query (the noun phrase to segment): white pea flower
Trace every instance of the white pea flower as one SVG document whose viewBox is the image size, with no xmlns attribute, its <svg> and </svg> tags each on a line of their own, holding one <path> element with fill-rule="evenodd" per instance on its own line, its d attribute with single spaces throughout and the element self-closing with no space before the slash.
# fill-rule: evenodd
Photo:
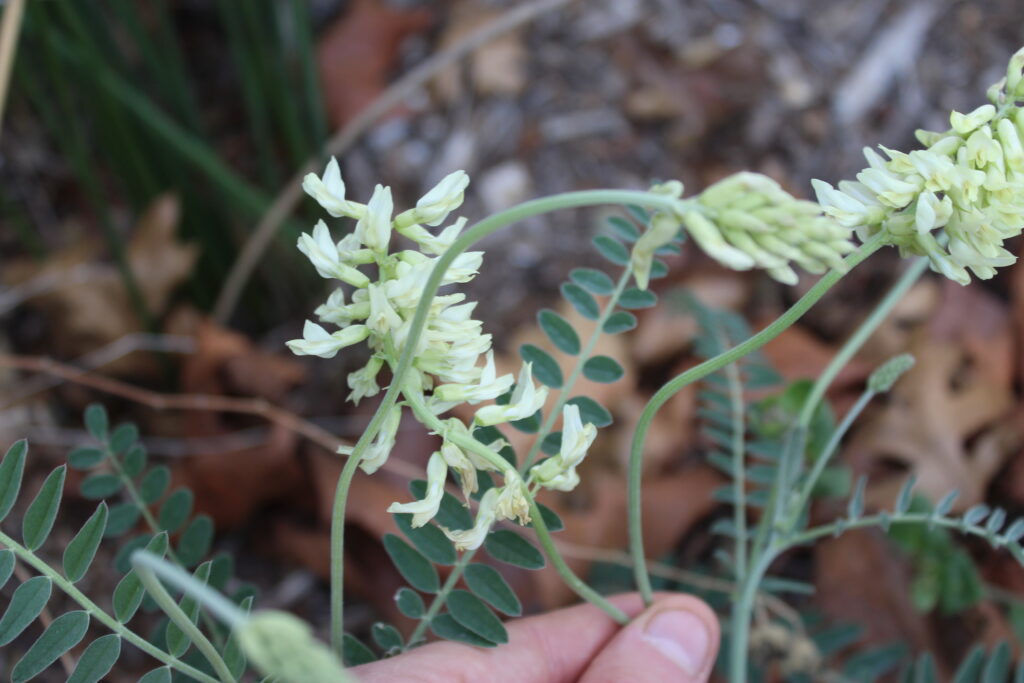
<svg viewBox="0 0 1024 683">
<path fill-rule="evenodd" d="M 377 184 L 366 209 L 365 214 L 357 223 L 354 233 L 361 243 L 378 254 L 386 254 L 390 240 L 393 202 L 390 188 Z"/>
<path fill-rule="evenodd" d="M 464 171 L 460 170 L 448 175 L 418 201 L 415 209 L 410 210 L 398 218 L 396 222 L 402 225 L 421 223 L 431 226 L 436 226 L 443 222 L 451 212 L 461 206 L 464 199 L 464 193 L 469 183 L 469 177 Z"/>
<path fill-rule="evenodd" d="M 443 533 L 454 543 L 457 550 L 461 551 L 478 549 L 482 544 L 496 519 L 496 508 L 499 496 L 499 488 L 490 488 L 481 498 L 473 528 L 465 530 L 452 530 L 442 527 Z"/>
<path fill-rule="evenodd" d="M 333 291 L 325 303 L 316 308 L 314 312 L 320 321 L 341 326 L 345 326 L 356 320 L 366 319 L 370 312 L 370 306 L 368 301 L 354 302 L 346 305 L 344 291 L 340 288 Z"/>
<path fill-rule="evenodd" d="M 344 263 L 337 246 L 333 241 L 325 223 L 321 219 L 314 228 L 312 235 L 304 233 L 300 235 L 297 246 L 302 253 L 308 257 L 321 277 L 338 279 L 360 288 L 368 285 L 370 281 L 367 276 L 348 264 Z"/>
<path fill-rule="evenodd" d="M 347 379 L 348 387 L 352 390 L 348 397 L 349 401 L 358 404 L 362 398 L 376 396 L 381 389 L 375 380 L 384 363 L 384 359 L 374 354 L 363 368 L 348 374 Z"/>
<path fill-rule="evenodd" d="M 885 214 L 882 208 L 873 197 L 869 198 L 861 198 L 836 189 L 831 185 L 823 181 L 815 179 L 811 181 L 819 203 L 824 208 L 825 212 L 845 227 L 852 228 L 879 222 Z"/>
<path fill-rule="evenodd" d="M 459 218 L 455 223 L 447 227 L 435 236 L 417 223 L 404 228 L 396 227 L 397 231 L 417 243 L 426 254 L 440 255 L 447 251 L 459 236 L 467 223 L 467 219 Z"/>
<path fill-rule="evenodd" d="M 386 510 L 390 513 L 409 513 L 413 515 L 411 523 L 414 528 L 423 526 L 436 516 L 443 498 L 448 469 L 448 465 L 440 452 L 435 452 L 430 457 L 427 467 L 427 489 L 423 499 L 407 503 L 392 503 Z"/>
<path fill-rule="evenodd" d="M 950 122 L 952 129 L 958 134 L 962 136 L 966 136 L 970 134 L 980 127 L 990 122 L 994 117 L 996 113 L 996 108 L 990 104 L 985 104 L 966 114 L 954 111 L 951 113 Z"/>
<path fill-rule="evenodd" d="M 920 233 L 930 232 L 936 228 L 944 226 L 951 218 L 953 209 L 952 200 L 947 196 L 941 200 L 932 192 L 923 192 L 918 199 L 915 211 L 915 229 Z"/>
<path fill-rule="evenodd" d="M 401 327 L 404 321 L 394 309 L 383 286 L 378 284 L 372 284 L 367 287 L 369 295 L 370 312 L 366 322 L 367 326 L 377 334 L 384 336 L 395 333 Z"/>
<path fill-rule="evenodd" d="M 285 342 L 291 351 L 297 355 L 314 355 L 324 358 L 333 358 L 339 350 L 365 340 L 369 336 L 370 330 L 366 325 L 351 325 L 332 334 L 327 332 L 323 327 L 311 321 L 306 320 L 303 331 L 303 339 Z"/>
<path fill-rule="evenodd" d="M 361 218 L 365 210 L 365 206 L 345 200 L 346 188 L 341 176 L 340 169 L 336 158 L 332 157 L 325 170 L 322 178 L 313 173 L 309 173 L 304 177 L 302 185 L 303 190 L 312 197 L 333 217 L 340 217 Z"/>
<path fill-rule="evenodd" d="M 474 420 L 478 425 L 489 426 L 506 422 L 520 420 L 530 417 L 536 413 L 545 403 L 549 392 L 546 387 L 537 388 L 534 384 L 532 378 L 532 364 L 527 362 L 523 364 L 514 390 L 508 404 L 504 405 L 490 405 L 482 408 L 476 412 Z"/>
<path fill-rule="evenodd" d="M 576 404 L 566 404 L 563 409 L 563 429 L 560 449 L 558 454 L 531 468 L 531 479 L 547 488 L 563 491 L 572 491 L 580 481 L 575 467 L 584 459 L 597 434 L 597 429 L 592 423 L 582 424 L 579 408 Z"/>
<path fill-rule="evenodd" d="M 474 405 L 483 401 L 492 400 L 506 393 L 512 386 L 514 382 L 514 376 L 508 373 L 498 378 L 492 350 L 486 352 L 486 361 L 478 382 L 475 386 L 462 384 L 445 384 L 434 389 L 433 395 L 442 401 L 450 401 L 465 402 Z"/>
<path fill-rule="evenodd" d="M 513 468 L 504 473 L 504 484 L 500 489 L 495 506 L 495 513 L 496 519 L 516 519 L 520 525 L 526 525 L 531 521 L 529 503 L 523 493 L 524 484 L 520 476 Z"/>
<path fill-rule="evenodd" d="M 358 466 L 368 474 L 373 474 L 385 463 L 394 447 L 398 430 L 401 420 L 401 409 L 400 405 L 394 405 L 386 416 L 380 430 L 371 445 L 367 448 Z M 344 446 L 338 448 L 337 453 L 351 455 L 354 447 Z"/>
<path fill-rule="evenodd" d="M 458 472 L 463 494 L 467 501 L 470 495 L 478 490 L 478 484 L 477 469 L 461 448 L 452 442 L 444 441 L 440 453 L 448 467 Z"/>
</svg>

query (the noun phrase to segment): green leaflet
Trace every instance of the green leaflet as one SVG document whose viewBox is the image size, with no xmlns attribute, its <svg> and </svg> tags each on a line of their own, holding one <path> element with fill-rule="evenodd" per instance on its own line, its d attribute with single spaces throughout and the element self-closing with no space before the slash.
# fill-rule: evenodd
<svg viewBox="0 0 1024 683">
<path fill-rule="evenodd" d="M 521 357 L 524 362 L 532 363 L 532 370 L 534 378 L 541 383 L 553 388 L 562 388 L 564 381 L 562 372 L 558 364 L 551 355 L 542 349 L 532 344 L 523 344 L 519 351 Z"/>
<path fill-rule="evenodd" d="M 465 568 L 464 576 L 467 584 L 473 593 L 500 611 L 510 616 L 519 616 L 522 612 L 522 605 L 512 589 L 497 570 L 487 565 L 472 563 Z"/>
<path fill-rule="evenodd" d="M 12 683 L 22 683 L 36 676 L 48 667 L 59 657 L 80 642 L 86 633 L 90 620 L 89 614 L 84 611 L 74 611 L 62 615 L 56 618 L 13 668 L 11 676 Z"/>
<path fill-rule="evenodd" d="M 19 585 L 12 595 L 10 602 L 0 621 L 0 647 L 7 645 L 19 635 L 27 626 L 33 622 L 45 606 L 52 592 L 52 582 L 48 577 L 36 576 Z"/>
<path fill-rule="evenodd" d="M 121 637 L 116 634 L 109 634 L 96 639 L 90 644 L 80 657 L 73 673 L 68 679 L 67 683 L 97 683 L 109 673 L 120 655 L 121 649 Z"/>
<path fill-rule="evenodd" d="M 45 481 L 24 515 L 22 526 L 24 544 L 28 550 L 34 551 L 44 543 L 51 530 L 59 508 L 66 472 L 66 465 L 62 465 L 51 472 Z"/>
<path fill-rule="evenodd" d="M 583 374 L 589 380 L 601 383 L 613 383 L 623 376 L 624 370 L 620 364 L 613 358 L 606 356 L 598 355 L 590 358 L 583 364 Z"/>
<path fill-rule="evenodd" d="M 194 495 L 189 489 L 181 488 L 172 492 L 161 506 L 158 517 L 159 527 L 169 533 L 175 533 L 191 516 L 194 499 Z"/>
<path fill-rule="evenodd" d="M 375 622 L 371 628 L 371 635 L 374 641 L 385 653 L 395 651 L 399 651 L 403 648 L 404 643 L 401 635 L 395 627 L 389 624 L 382 622 Z"/>
<path fill-rule="evenodd" d="M 476 633 L 464 627 L 448 613 L 437 615 L 430 623 L 431 630 L 441 638 L 480 647 L 495 647 L 496 643 L 483 638 Z"/>
<path fill-rule="evenodd" d="M 577 355 L 581 349 L 581 343 L 578 335 L 570 323 L 557 313 L 547 308 L 538 313 L 538 324 L 555 347 L 564 353 L 571 355 Z"/>
<path fill-rule="evenodd" d="M 101 503 L 97 509 L 67 546 L 63 555 L 63 566 L 65 575 L 73 584 L 83 577 L 90 566 L 101 541 L 107 524 L 108 512 L 106 503 Z"/>
<path fill-rule="evenodd" d="M 342 659 L 345 666 L 352 667 L 373 662 L 377 660 L 376 656 L 367 646 L 350 634 L 346 633 L 343 637 L 342 644 Z"/>
<path fill-rule="evenodd" d="M 412 619 L 419 619 L 425 614 L 426 608 L 423 600 L 421 596 L 410 588 L 402 587 L 395 593 L 395 599 L 398 609 L 403 615 Z"/>
<path fill-rule="evenodd" d="M 545 564 L 544 557 L 538 549 L 517 533 L 506 529 L 501 529 L 490 532 L 485 541 L 484 546 L 489 555 L 499 561 L 528 569 L 541 569 Z"/>
<path fill-rule="evenodd" d="M 383 539 L 384 547 L 392 561 L 403 577 L 412 587 L 423 592 L 434 593 L 438 591 L 440 587 L 439 577 L 436 569 L 432 563 L 418 551 L 413 548 L 401 538 L 393 534 L 386 534 Z"/>
<path fill-rule="evenodd" d="M 569 277 L 572 282 L 583 288 L 593 294 L 600 295 L 609 295 L 614 291 L 615 285 L 611 278 L 606 274 L 599 270 L 588 268 L 577 268 L 570 271 Z"/>
<path fill-rule="evenodd" d="M 480 598 L 466 590 L 456 589 L 450 592 L 446 600 L 446 605 L 451 616 L 462 626 L 489 641 L 500 644 L 508 642 L 508 634 L 501 622 Z"/>
<path fill-rule="evenodd" d="M 0 522 L 4 519 L 10 511 L 17 499 L 20 489 L 28 446 L 27 441 L 23 439 L 14 443 L 7 451 L 3 460 L 0 464 Z"/>
<path fill-rule="evenodd" d="M 93 437 L 102 442 L 107 441 L 107 436 L 109 421 L 106 410 L 101 404 L 95 403 L 91 403 L 86 409 L 84 416 L 84 421 L 87 429 Z"/>
</svg>

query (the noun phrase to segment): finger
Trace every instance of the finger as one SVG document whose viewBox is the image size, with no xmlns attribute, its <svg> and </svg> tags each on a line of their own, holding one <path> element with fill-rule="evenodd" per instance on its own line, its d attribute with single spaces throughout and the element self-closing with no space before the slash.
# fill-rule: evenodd
<svg viewBox="0 0 1024 683">
<path fill-rule="evenodd" d="M 600 652 L 579 680 L 583 683 L 614 683 L 624 681 L 635 683 L 660 683 L 664 681 L 683 683 L 705 683 L 710 675 L 719 645 L 719 628 L 714 613 L 705 603 L 691 596 L 675 595 L 659 600 L 615 635 Z"/>
<path fill-rule="evenodd" d="M 450 642 L 439 642 L 423 646 L 398 657 L 354 668 L 353 672 L 362 683 L 391 683 L 398 680 L 419 683 L 447 683 L 488 681 L 495 683 L 566 683 L 577 680 L 588 664 L 621 627 L 594 605 L 585 604 L 541 615 L 516 620 L 507 624 L 510 639 L 508 644 L 493 649 L 483 649 Z M 630 616 L 641 613 L 644 605 L 637 594 L 614 596 L 609 600 Z"/>
</svg>

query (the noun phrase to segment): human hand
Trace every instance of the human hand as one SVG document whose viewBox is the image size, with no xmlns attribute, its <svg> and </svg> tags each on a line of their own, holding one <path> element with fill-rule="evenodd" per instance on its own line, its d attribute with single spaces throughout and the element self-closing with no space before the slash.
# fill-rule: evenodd
<svg viewBox="0 0 1024 683">
<path fill-rule="evenodd" d="M 714 613 L 705 603 L 691 596 L 659 592 L 651 608 L 644 609 L 639 594 L 614 596 L 610 601 L 634 618 L 627 626 L 620 627 L 595 606 L 587 604 L 513 621 L 508 624 L 509 643 L 492 649 L 483 649 L 450 642 L 432 643 L 393 658 L 357 667 L 351 671 L 363 683 L 392 683 L 399 682 L 428 683 L 568 683 L 575 680 L 584 683 L 702 683 L 708 680 L 719 645 L 719 628 Z"/>
</svg>

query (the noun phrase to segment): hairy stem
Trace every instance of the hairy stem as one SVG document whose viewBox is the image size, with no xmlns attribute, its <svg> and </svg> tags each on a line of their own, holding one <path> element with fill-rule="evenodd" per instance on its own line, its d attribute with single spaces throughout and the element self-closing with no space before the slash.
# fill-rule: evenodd
<svg viewBox="0 0 1024 683">
<path fill-rule="evenodd" d="M 218 680 L 174 657 L 139 636 L 109 615 L 64 577 L 27 549 L 0 531 L 0 544 L 12 550 L 19 559 L 42 575 L 47 577 L 94 618 L 123 639 L 165 665 L 203 683 L 218 683 Z"/>
<path fill-rule="evenodd" d="M 769 326 L 733 348 L 688 370 L 672 379 L 654 394 L 641 413 L 632 441 L 628 477 L 630 549 L 634 559 L 634 570 L 637 586 L 647 604 L 653 602 L 653 593 L 647 570 L 642 533 L 641 502 L 641 485 L 644 445 L 648 431 L 656 413 L 665 403 L 686 386 L 718 370 L 763 346 L 793 324 L 842 278 L 847 270 L 857 265 L 883 246 L 884 233 L 879 233 L 846 258 L 844 271 L 833 269 L 821 278 L 806 294 Z"/>
<path fill-rule="evenodd" d="M 729 639 L 729 679 L 731 683 L 745 683 L 747 677 L 750 622 L 758 590 L 766 572 L 779 552 L 769 548 L 754 561 L 750 573 L 745 576 L 733 600 Z"/>
</svg>

